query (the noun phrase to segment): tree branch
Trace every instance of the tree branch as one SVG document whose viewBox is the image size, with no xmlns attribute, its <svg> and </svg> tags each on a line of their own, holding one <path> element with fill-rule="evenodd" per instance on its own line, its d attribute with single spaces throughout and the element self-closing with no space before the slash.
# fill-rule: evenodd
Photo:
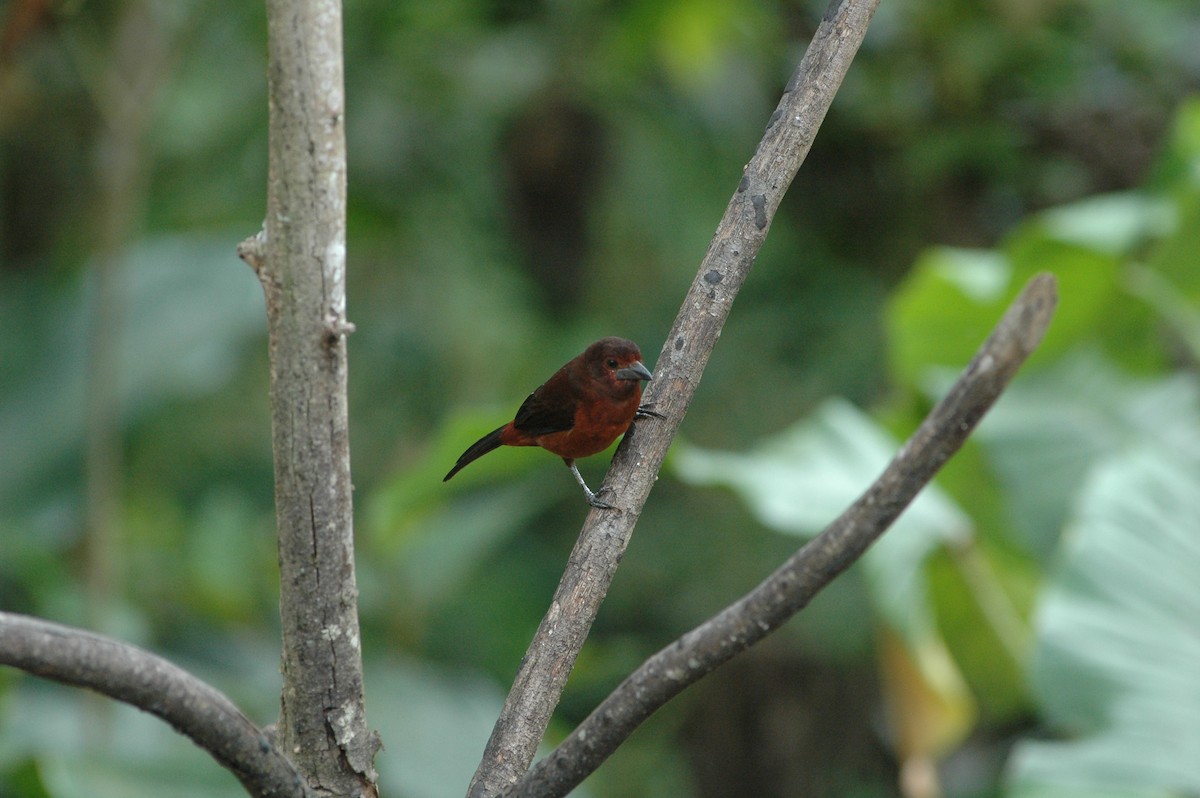
<svg viewBox="0 0 1200 798">
<path fill-rule="evenodd" d="M 272 426 L 280 571 L 283 690 L 279 726 L 280 744 L 316 790 L 340 796 L 377 794 L 373 760 L 380 743 L 366 725 L 354 555 L 347 401 L 346 298 L 346 177 L 341 4 L 336 0 L 268 0 L 269 180 L 265 233 L 239 251 L 254 266 L 265 292 L 270 348 Z"/>
<path fill-rule="evenodd" d="M 817 537 L 808 543 L 751 592 L 650 658 L 598 706 L 552 753 L 537 764 L 509 795 L 513 798 L 551 798 L 564 795 L 595 770 L 645 719 L 682 690 L 771 633 L 811 601 L 815 594 L 858 559 L 901 513 L 942 466 L 957 451 L 1043 337 L 1057 302 L 1056 280 L 1050 274 L 1040 274 L 1027 285 L 951 389 L 865 493 Z"/>
<path fill-rule="evenodd" d="M 606 482 L 622 511 L 591 510 L 548 611 L 531 642 L 469 788 L 471 798 L 499 795 L 512 787 L 530 765 L 571 670 L 609 586 L 669 446 L 691 400 L 733 302 L 757 256 L 782 197 L 811 146 L 820 125 L 862 41 L 879 0 L 833 0 L 804 57 L 788 85 L 720 223 L 655 366 L 655 378 L 645 396 L 665 418 L 637 424 L 637 435 L 628 435 L 616 454 Z"/>
<path fill-rule="evenodd" d="M 251 795 L 308 798 L 310 794 L 299 774 L 260 728 L 251 722 L 225 695 L 183 670 L 152 653 L 100 635 L 7 612 L 0 612 L 0 662 L 67 685 L 88 688 L 159 717 L 213 756 L 219 764 L 231 770 Z"/>
</svg>

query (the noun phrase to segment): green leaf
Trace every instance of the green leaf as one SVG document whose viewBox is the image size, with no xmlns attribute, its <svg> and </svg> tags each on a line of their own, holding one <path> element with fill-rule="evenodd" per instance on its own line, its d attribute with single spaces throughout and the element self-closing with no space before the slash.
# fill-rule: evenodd
<svg viewBox="0 0 1200 798">
<path fill-rule="evenodd" d="M 1151 445 L 1107 460 L 1089 479 L 1072 520 L 1064 564 L 1048 586 L 1037 616 L 1038 643 L 1030 674 L 1048 724 L 1071 739 L 1056 742 L 1028 741 L 1016 748 L 1011 764 L 1009 796 L 1036 796 L 1168 796 L 1200 793 L 1200 684 L 1195 677 L 1200 648 L 1200 460 L 1177 457 Z"/>
<path fill-rule="evenodd" d="M 540 450 L 503 447 L 475 462 L 448 483 L 442 478 L 467 446 L 494 427 L 501 412 L 466 412 L 453 415 L 419 458 L 366 499 L 363 528 L 374 553 L 376 569 L 364 569 L 359 575 L 363 606 L 401 607 L 387 610 L 395 619 L 415 620 L 454 595 L 487 557 L 530 525 L 531 521 L 564 495 L 577 496 L 577 487 L 561 460 Z"/>
<path fill-rule="evenodd" d="M 887 647 L 883 662 L 892 703 L 904 709 L 893 713 L 894 731 L 903 755 L 938 756 L 961 739 L 974 720 L 974 705 L 963 679 L 938 630 L 924 570 L 925 559 L 942 543 L 963 541 L 970 533 L 970 521 L 937 486 L 928 486 L 861 559 L 876 616 L 904 645 Z M 683 480 L 702 485 L 720 484 L 734 488 L 764 525 L 785 533 L 807 537 L 815 536 L 863 492 L 892 459 L 899 445 L 869 417 L 844 400 L 828 400 L 809 419 L 776 436 L 745 455 L 684 448 L 676 452 L 673 464 Z"/>
<path fill-rule="evenodd" d="M 1129 377 L 1093 350 L 1078 353 L 1045 370 L 1031 373 L 1016 381 L 984 420 L 975 436 L 1004 484 L 1015 527 L 1027 549 L 1046 558 L 1054 550 L 1065 521 L 1092 466 L 1098 461 L 1149 441 L 1189 459 L 1200 459 L 1200 389 L 1194 379 L 1183 377 L 1148 380 Z M 944 374 L 943 385 L 952 377 Z"/>
<path fill-rule="evenodd" d="M 38 762 L 31 758 L 25 758 L 13 763 L 6 763 L 0 770 L 0 793 L 8 798 L 54 798 L 47 790 L 38 768 Z"/>
<path fill-rule="evenodd" d="M 211 759 L 207 762 L 190 757 L 162 755 L 154 759 L 128 759 L 106 755 L 68 756 L 48 753 L 41 761 L 39 771 L 49 792 L 57 798 L 135 798 L 234 798 L 246 793 L 229 773 Z M 173 732 L 163 729 L 160 734 L 171 736 Z"/>
<path fill-rule="evenodd" d="M 235 255 L 236 240 L 211 237 L 162 236 L 140 241 L 125 253 L 119 277 L 127 304 L 120 331 L 121 379 L 124 406 L 137 409 L 170 396 L 203 394 L 217 389 L 231 378 L 246 341 L 266 332 L 261 287 Z"/>
<path fill-rule="evenodd" d="M 985 250 L 969 250 L 940 247 L 923 252 L 907 278 L 888 303 L 887 320 L 890 364 L 893 378 L 905 385 L 916 386 L 923 377 L 926 369 L 933 365 L 962 367 L 969 361 L 999 312 L 1010 290 L 1013 266 L 1001 253 Z"/>
<path fill-rule="evenodd" d="M 115 275 L 120 320 L 117 331 L 119 405 L 123 423 L 132 422 L 168 399 L 212 393 L 228 383 L 243 356 L 245 342 L 265 332 L 262 292 L 251 272 L 234 254 L 236 240 L 205 236 L 162 236 L 141 240 L 123 253 Z M 85 374 L 93 303 L 87 293 L 95 288 L 84 281 L 63 297 L 44 298 L 37 325 L 46 325 L 33 359 L 16 379 L 0 384 L 0 500 L 28 501 L 27 492 L 83 441 L 86 386 Z"/>
<path fill-rule="evenodd" d="M 468 499 L 501 483 L 509 486 L 536 472 L 541 476 L 542 492 L 527 498 L 539 507 L 578 490 L 561 460 L 533 447 L 501 447 L 472 463 L 447 483 L 443 478 L 466 448 L 512 415 L 514 408 L 507 406 L 490 410 L 466 410 L 451 414 L 428 442 L 420 457 L 409 463 L 370 497 L 367 507 L 367 527 L 374 543 L 385 546 L 401 545 L 418 532 L 428 514 L 440 511 L 450 502 L 464 495 Z M 558 490 L 546 489 L 548 471 L 559 471 Z M 593 459 L 601 464 L 608 455 L 602 452 Z M 580 465 L 584 473 L 596 466 Z"/>
<path fill-rule="evenodd" d="M 1156 166 L 1154 183 L 1156 188 L 1174 190 L 1185 186 L 1193 190 L 1200 188 L 1200 97 L 1193 97 L 1181 102 L 1167 140 L 1164 154 Z"/>
<path fill-rule="evenodd" d="M 1002 252 L 935 249 L 924 254 L 888 306 L 888 322 L 893 376 L 905 385 L 918 386 L 932 367 L 964 368 L 1001 314 L 1005 306 L 1035 273 L 1051 271 L 1059 281 L 1061 301 L 1052 324 L 1036 357 L 1044 362 L 1091 337 L 1098 337 L 1112 305 L 1120 295 L 1116 279 L 1118 261 L 1113 255 L 1055 239 L 1035 224 L 1020 229 Z"/>
<path fill-rule="evenodd" d="M 898 444 L 870 418 L 844 400 L 828 400 L 809 419 L 769 439 L 746 454 L 706 451 L 690 447 L 677 447 L 672 463 L 681 479 L 696 485 L 724 485 L 734 489 L 763 524 L 778 531 L 804 537 L 814 536 L 838 516 L 879 475 L 898 449 Z M 944 542 L 961 540 L 970 534 L 970 521 L 937 486 L 928 486 L 884 535 L 862 558 L 876 611 L 918 650 L 927 645 L 935 629 L 921 567 L 929 553 Z"/>
<path fill-rule="evenodd" d="M 1045 211 L 1038 217 L 1044 231 L 1054 239 L 1113 255 L 1129 255 L 1139 245 L 1152 238 L 1158 238 L 1174 229 L 1177 223 L 1175 208 L 1171 202 L 1138 192 L 1127 192 L 1093 197 Z"/>
</svg>

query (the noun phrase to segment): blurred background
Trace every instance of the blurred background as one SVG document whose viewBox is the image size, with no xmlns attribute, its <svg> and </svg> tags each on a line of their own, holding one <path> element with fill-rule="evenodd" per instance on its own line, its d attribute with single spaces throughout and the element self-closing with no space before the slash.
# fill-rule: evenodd
<svg viewBox="0 0 1200 798">
<path fill-rule="evenodd" d="M 593 796 L 1179 796 L 1200 794 L 1200 392 L 1200 11 L 1192 1 L 887 0 L 882 7 L 736 305 L 560 706 L 550 737 L 557 740 L 644 658 L 752 587 L 864 488 L 953 378 L 1030 274 L 1049 269 L 1060 277 L 1061 306 L 1045 345 L 963 452 L 873 551 L 783 630 L 658 712 L 578 793 Z M 349 208 L 350 403 L 368 717 L 386 744 L 377 761 L 387 796 L 461 796 L 516 667 L 549 599 L 587 508 L 561 462 L 535 450 L 497 451 L 445 485 L 440 479 L 466 445 L 508 418 L 530 390 L 593 339 L 613 333 L 638 340 L 650 368 L 744 165 L 824 9 L 822 2 L 350 0 L 345 9 Z M 234 247 L 261 226 L 266 188 L 265 20 L 262 5 L 224 0 L 10 0 L 0 8 L 0 608 L 100 630 L 155 650 L 213 682 L 263 724 L 278 714 L 278 625 L 265 324 L 260 288 Z M 156 720 L 98 698 L 0 670 L 0 796 L 233 796 L 238 783 Z M 608 465 L 604 454 L 581 464 L 593 485 Z"/>
</svg>

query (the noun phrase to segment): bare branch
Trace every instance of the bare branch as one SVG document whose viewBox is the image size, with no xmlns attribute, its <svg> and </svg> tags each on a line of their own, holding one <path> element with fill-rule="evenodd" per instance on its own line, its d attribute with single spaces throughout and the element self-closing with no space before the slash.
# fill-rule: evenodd
<svg viewBox="0 0 1200 798">
<path fill-rule="evenodd" d="M 808 543 L 751 592 L 647 660 L 611 694 L 553 752 L 537 764 L 509 795 L 515 798 L 552 798 L 566 794 L 602 763 L 649 716 L 685 688 L 771 633 L 811 601 L 818 591 L 857 560 L 891 524 L 959 448 L 1041 340 L 1058 302 L 1055 277 L 1044 273 L 1034 278 L 1012 305 L 945 398 L 933 410 L 871 487 L 819 536 Z"/>
<path fill-rule="evenodd" d="M 302 778 L 259 727 L 252 723 L 224 694 L 164 659 L 140 648 L 86 631 L 0 611 L 0 662 L 42 677 L 73 686 L 88 688 L 159 717 L 213 756 L 223 766 L 232 771 L 251 795 L 306 798 L 310 795 Z"/>
<path fill-rule="evenodd" d="M 354 556 L 347 400 L 346 295 L 346 175 L 341 3 L 337 0 L 268 0 L 269 154 L 268 206 L 263 232 L 240 250 L 256 271 L 265 291 L 270 350 L 272 425 L 280 573 L 283 689 L 279 725 L 280 744 L 315 789 L 332 794 L 372 796 L 377 792 L 373 762 L 380 741 L 366 726 Z"/>
<path fill-rule="evenodd" d="M 655 378 L 645 396 L 666 418 L 638 422 L 636 436 L 627 435 L 613 462 L 606 482 L 617 506 L 625 511 L 591 510 L 548 611 L 528 649 L 469 789 L 472 798 L 502 794 L 521 777 L 532 761 L 571 670 L 626 547 L 667 450 L 691 400 L 733 302 L 757 256 L 782 197 L 811 146 L 820 125 L 862 41 L 879 0 L 833 0 L 806 53 L 788 85 L 716 231 L 655 366 Z"/>
</svg>

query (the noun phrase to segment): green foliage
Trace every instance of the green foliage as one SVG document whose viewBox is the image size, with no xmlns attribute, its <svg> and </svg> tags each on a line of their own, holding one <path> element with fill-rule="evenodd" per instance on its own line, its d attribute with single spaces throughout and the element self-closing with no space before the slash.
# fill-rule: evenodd
<svg viewBox="0 0 1200 798">
<path fill-rule="evenodd" d="M 1067 358 L 1015 385 L 980 429 L 979 435 L 994 471 L 1005 488 L 1015 539 L 1043 559 L 1055 551 L 1075 500 L 1095 465 L 1108 457 L 1119 456 L 1140 445 L 1153 445 L 1169 450 L 1188 445 L 1196 433 L 1193 414 L 1197 406 L 1197 386 L 1191 378 L 1181 375 L 1164 379 L 1140 380 L 1119 371 L 1092 349 Z"/>
<path fill-rule="evenodd" d="M 862 561 L 876 620 L 903 640 L 904 656 L 885 638 L 879 656 L 898 755 L 908 758 L 942 756 L 950 704 L 937 676 L 973 664 L 981 673 L 964 673 L 967 683 L 1025 699 L 1063 742 L 1020 742 L 1012 764 L 1011 795 L 1163 795 L 1196 790 L 1195 750 L 1200 750 L 1200 723 L 1187 666 L 1197 613 L 1189 595 L 1200 574 L 1194 541 L 1196 464 L 1200 463 L 1200 383 L 1171 364 L 1181 350 L 1194 358 L 1197 298 L 1189 293 L 1192 231 L 1184 222 L 1200 191 L 1190 174 L 1178 170 L 1179 181 L 1144 191 L 1091 199 L 1039 214 L 1012 232 L 998 251 L 938 248 L 921 257 L 890 303 L 888 318 L 894 382 L 907 393 L 885 414 L 894 428 L 914 429 L 920 408 L 945 390 L 1011 297 L 1035 271 L 1052 271 L 1060 281 L 1061 306 L 1043 347 L 979 429 L 967 460 L 948 483 L 960 507 L 1000 505 L 1003 513 L 972 520 L 956 507 L 948 536 L 921 533 L 920 498 Z M 807 420 L 743 454 L 679 450 L 673 462 L 680 476 L 694 483 L 731 485 L 766 526 L 788 532 L 816 533 L 869 483 L 895 449 L 868 420 L 840 404 L 826 404 Z M 970 646 L 988 645 L 960 625 L 937 622 L 933 607 L 961 605 L 964 588 L 994 640 L 1021 664 L 1029 635 L 1036 641 L 1026 671 L 1004 670 L 1007 685 L 997 681 L 997 663 L 970 656 Z M 1029 568 L 1042 570 L 1045 582 L 1034 598 L 1032 629 L 1017 616 Z M 937 578 L 933 547 L 946 547 L 958 579 Z M 1176 135 L 1166 162 L 1191 160 L 1187 135 Z M 984 533 L 1001 545 L 964 547 L 961 536 Z M 925 499 L 955 507 L 935 485 Z M 1183 108 L 1178 129 L 1188 129 L 1196 108 Z M 863 458 L 864 440 L 878 441 L 872 457 Z M 932 603 L 922 600 L 932 586 L 943 591 Z M 941 657 L 922 655 L 932 638 Z M 1028 564 L 1014 571 L 1008 563 L 1014 555 Z M 983 705 L 999 709 L 993 695 Z"/>
<path fill-rule="evenodd" d="M 1015 752 L 1009 777 L 1011 796 L 1157 796 L 1191 794 L 1200 789 L 1200 705 L 1193 666 L 1200 654 L 1200 639 L 1196 634 L 1200 605 L 1195 588 L 1200 576 L 1200 545 L 1195 534 L 1200 522 L 1200 436 L 1192 435 L 1181 447 L 1141 446 L 1104 460 L 1093 469 L 1069 524 L 1071 538 L 1064 543 L 1062 564 L 1051 573 L 1035 621 L 1039 642 L 1029 671 L 1045 720 L 1063 739 L 1022 742 Z"/>
<path fill-rule="evenodd" d="M 775 436 L 748 454 L 709 452 L 685 446 L 677 447 L 673 460 L 674 470 L 681 478 L 695 485 L 722 485 L 736 489 L 764 525 L 786 533 L 806 537 L 815 536 L 862 492 L 863 487 L 883 470 L 899 445 L 852 405 L 831 399 L 800 424 Z M 862 558 L 875 612 L 914 645 L 931 630 L 932 622 L 924 587 L 913 579 L 930 553 L 942 544 L 961 543 L 970 530 L 966 516 L 945 494 L 935 488 L 922 493 L 896 522 L 897 534 L 884 537 Z"/>
<path fill-rule="evenodd" d="M 124 798 L 135 795 L 160 795 L 166 798 L 232 798 L 246 793 L 230 773 L 213 766 L 210 758 L 182 736 L 165 732 L 160 720 L 123 705 L 112 706 L 97 699 L 80 701 L 77 690 L 43 684 L 29 686 L 7 697 L 0 729 L 0 772 L 6 775 L 4 794 L 26 798 L 49 796 Z"/>
<path fill-rule="evenodd" d="M 899 445 L 867 417 L 846 402 L 831 400 L 820 407 L 809 419 L 744 455 L 687 449 L 677 450 L 673 463 L 679 477 L 696 485 L 726 485 L 738 492 L 764 526 L 789 534 L 813 537 L 841 513 L 885 467 Z M 890 634 L 902 640 L 916 677 L 941 707 L 936 739 L 956 741 L 967 727 L 974 710 L 959 673 L 939 634 L 923 573 L 928 556 L 941 545 L 965 546 L 970 533 L 968 517 L 937 487 L 923 491 L 895 522 L 893 531 L 878 541 L 861 559 L 874 615 Z"/>
</svg>

